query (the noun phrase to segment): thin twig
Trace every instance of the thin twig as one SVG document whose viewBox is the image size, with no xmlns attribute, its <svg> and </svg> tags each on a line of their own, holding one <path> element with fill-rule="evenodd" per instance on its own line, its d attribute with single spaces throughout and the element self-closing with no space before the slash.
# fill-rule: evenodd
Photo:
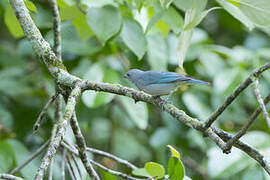
<svg viewBox="0 0 270 180">
<path fill-rule="evenodd" d="M 100 164 L 90 159 L 88 160 L 92 162 L 91 163 L 97 166 L 105 171 L 106 171 L 111 174 L 114 175 L 130 180 L 142 180 L 144 179 L 140 179 L 132 177 L 128 175 L 127 174 L 112 170 L 108 168 L 107 168 Z M 62 143 L 66 148 L 66 149 L 72 153 L 77 156 L 79 156 L 79 153 L 77 148 L 69 144 L 62 142 Z"/>
<path fill-rule="evenodd" d="M 70 153 L 71 157 L 71 158 L 73 161 L 75 165 L 81 180 L 83 179 L 81 170 L 79 166 L 77 160 L 76 162 L 76 158 L 74 154 L 72 153 Z"/>
<path fill-rule="evenodd" d="M 46 143 L 45 143 L 38 149 L 24 162 L 23 163 L 12 170 L 11 170 L 10 174 L 14 174 L 18 172 L 19 171 L 34 159 L 48 146 L 49 142 L 48 140 Z"/>
<path fill-rule="evenodd" d="M 53 176 L 54 166 L 54 158 L 52 158 L 52 159 L 49 166 L 49 171 L 48 180 L 53 180 Z"/>
<path fill-rule="evenodd" d="M 78 145 L 79 153 L 81 160 L 83 163 L 86 170 L 91 177 L 93 177 L 93 179 L 100 180 L 99 176 L 98 175 L 94 169 L 88 158 L 87 154 L 86 153 L 86 145 L 85 140 L 82 134 L 76 117 L 76 113 L 74 112 L 72 117 L 71 120 L 71 125 L 73 132 L 75 136 L 77 145 Z"/>
<path fill-rule="evenodd" d="M 57 4 L 56 0 L 48 0 L 50 6 L 52 11 L 53 17 L 53 24 L 54 40 L 54 46 L 53 48 L 56 55 L 59 60 L 61 61 L 62 57 L 61 59 L 61 21 Z"/>
<path fill-rule="evenodd" d="M 270 119 L 268 115 L 268 113 L 263 100 L 260 92 L 259 86 L 259 82 L 257 78 L 254 81 L 254 92 L 258 102 L 260 106 L 266 121 L 269 128 L 270 128 Z"/>
<path fill-rule="evenodd" d="M 88 147 L 85 149 L 89 152 L 100 155 L 110 158 L 121 164 L 125 165 L 133 170 L 137 169 L 137 167 L 126 160 L 120 158 L 107 152 L 106 152 L 96 149 Z"/>
<path fill-rule="evenodd" d="M 66 157 L 66 150 L 64 147 L 62 154 L 61 169 L 61 174 L 62 180 L 65 180 L 65 171 Z"/>
<path fill-rule="evenodd" d="M 33 131 L 35 132 L 39 129 L 40 125 L 46 114 L 48 110 L 48 109 L 52 103 L 53 103 L 56 98 L 57 98 L 58 94 L 55 95 L 51 97 L 43 108 L 41 112 L 38 117 L 38 118 L 33 127 Z"/>
<path fill-rule="evenodd" d="M 240 93 L 244 90 L 253 82 L 252 79 L 258 77 L 261 73 L 270 68 L 270 63 L 267 63 L 257 69 L 244 81 L 238 86 L 230 96 L 228 96 L 224 103 L 213 113 L 212 114 L 205 122 L 204 128 L 206 129 L 207 128 L 211 126 L 212 124 L 225 110 L 236 98 Z"/>
<path fill-rule="evenodd" d="M 228 141 L 227 141 L 226 145 L 226 149 L 224 150 L 230 150 L 233 144 L 238 140 L 247 132 L 248 128 L 252 125 L 254 121 L 258 116 L 261 112 L 262 110 L 259 106 L 252 114 L 250 118 L 248 119 L 248 123 L 232 138 Z M 268 96 L 264 99 L 264 103 L 267 104 L 270 100 L 270 94 L 268 94 Z"/>
<path fill-rule="evenodd" d="M 76 180 L 75 175 L 74 169 L 71 163 L 71 160 L 69 156 L 67 154 L 66 159 L 66 165 L 69 172 L 70 176 L 72 180 Z"/>
<path fill-rule="evenodd" d="M 51 160 L 54 156 L 60 144 L 60 143 L 66 132 L 66 127 L 67 127 L 72 116 L 75 108 L 77 98 L 80 94 L 81 93 L 81 89 L 79 86 L 75 86 L 75 87 L 71 92 L 69 98 L 68 96 L 67 104 L 66 104 L 64 116 L 63 116 L 57 125 L 57 131 L 55 136 L 51 141 L 48 149 L 46 154 L 43 159 L 41 164 L 36 174 L 35 179 L 36 180 L 42 180 L 47 169 L 49 164 L 50 164 Z"/>
<path fill-rule="evenodd" d="M 0 179 L 13 180 L 22 180 L 24 179 L 10 174 L 4 174 L 0 173 Z"/>
</svg>

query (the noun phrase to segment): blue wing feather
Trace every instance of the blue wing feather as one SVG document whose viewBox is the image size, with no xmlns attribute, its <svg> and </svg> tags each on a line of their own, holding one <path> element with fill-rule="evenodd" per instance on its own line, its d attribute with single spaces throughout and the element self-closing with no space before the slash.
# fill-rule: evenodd
<svg viewBox="0 0 270 180">
<path fill-rule="evenodd" d="M 143 82 L 145 85 L 154 84 L 170 83 L 178 81 L 187 81 L 189 78 L 181 74 L 171 72 L 153 71 L 146 71 L 142 77 L 140 78 Z"/>
</svg>

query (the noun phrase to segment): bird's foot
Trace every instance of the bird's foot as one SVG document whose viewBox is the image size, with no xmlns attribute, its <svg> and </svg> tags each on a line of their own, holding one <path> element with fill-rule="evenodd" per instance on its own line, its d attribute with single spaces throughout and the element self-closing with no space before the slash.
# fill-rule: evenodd
<svg viewBox="0 0 270 180">
<path fill-rule="evenodd" d="M 169 103 L 170 104 L 172 104 L 172 102 L 170 102 L 167 98 L 163 100 L 162 101 L 162 105 L 161 103 L 162 110 L 165 110 L 164 106 Z"/>
</svg>

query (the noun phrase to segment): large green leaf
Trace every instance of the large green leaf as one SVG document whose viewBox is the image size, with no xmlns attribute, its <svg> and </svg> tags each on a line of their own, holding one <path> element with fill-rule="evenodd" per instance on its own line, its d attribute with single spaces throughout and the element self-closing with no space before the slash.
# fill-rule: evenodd
<svg viewBox="0 0 270 180">
<path fill-rule="evenodd" d="M 175 34 L 179 34 L 181 31 L 183 27 L 184 23 L 184 21 L 182 17 L 175 9 L 176 8 L 170 7 L 164 12 L 164 13 L 161 19 L 167 24 L 168 24 Z"/>
<path fill-rule="evenodd" d="M 3 162 L 1 163 L 0 164 L 0 173 L 6 173 L 11 169 L 13 161 L 13 155 L 12 148 L 6 141 L 0 140 L 0 162 Z"/>
<path fill-rule="evenodd" d="M 236 6 L 235 5 L 230 3 L 226 1 L 222 1 L 218 0 L 217 2 L 228 12 L 235 18 L 237 19 L 243 24 L 250 30 L 252 30 L 255 26 L 253 22 Z"/>
<path fill-rule="evenodd" d="M 185 169 L 183 164 L 179 158 L 175 157 L 171 157 L 168 163 L 168 174 L 170 178 L 170 179 L 177 180 L 182 180 L 184 178 L 185 174 Z"/>
<path fill-rule="evenodd" d="M 19 38 L 23 36 L 24 36 L 23 30 L 22 29 L 15 15 L 11 6 L 9 5 L 7 5 L 5 9 L 5 12 L 4 17 L 5 23 L 7 26 L 10 32 L 15 38 Z"/>
<path fill-rule="evenodd" d="M 97 8 L 89 8 L 87 14 L 87 21 L 89 25 L 92 30 L 96 35 L 100 41 L 105 45 L 106 41 L 118 32 L 119 32 L 122 22 L 122 18 L 119 9 L 113 6 L 108 5 L 103 7 Z"/>
<path fill-rule="evenodd" d="M 129 18 L 124 20 L 123 27 L 121 32 L 121 36 L 124 42 L 131 51 L 140 59 L 142 58 L 146 51 L 147 45 L 146 39 L 143 32 L 142 28 L 138 22 L 132 19 Z"/>
<path fill-rule="evenodd" d="M 115 71 L 108 69 L 106 69 L 105 65 L 101 62 L 102 63 L 97 63 L 91 66 L 87 72 L 85 74 L 83 79 L 90 80 L 98 82 L 105 82 L 114 83 L 118 82 L 118 75 Z M 108 103 L 114 98 L 115 94 L 109 93 L 100 92 L 98 93 L 94 91 L 86 91 L 88 92 L 84 92 L 82 96 L 82 99 L 85 105 L 88 107 L 94 108 Z"/>
<path fill-rule="evenodd" d="M 145 164 L 145 167 L 144 167 L 147 173 L 148 174 L 153 177 L 162 178 L 163 178 L 165 174 L 165 170 L 163 166 L 157 163 L 153 162 L 149 162 Z"/>
<path fill-rule="evenodd" d="M 147 127 L 148 121 L 148 112 L 146 104 L 142 102 L 138 102 L 135 104 L 133 99 L 122 96 L 119 97 L 121 104 L 122 102 L 123 107 L 126 111 L 131 119 L 139 128 L 144 129 Z"/>
<path fill-rule="evenodd" d="M 160 34 L 153 34 L 155 35 L 151 35 L 147 36 L 147 43 L 148 49 L 147 53 L 148 61 L 150 65 L 152 70 L 167 70 L 168 56 L 168 50 L 167 45 L 162 35 Z"/>
</svg>

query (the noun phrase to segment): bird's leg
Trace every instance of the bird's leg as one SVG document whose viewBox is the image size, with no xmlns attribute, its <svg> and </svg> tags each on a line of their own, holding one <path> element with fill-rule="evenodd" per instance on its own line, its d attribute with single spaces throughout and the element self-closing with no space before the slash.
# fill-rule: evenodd
<svg viewBox="0 0 270 180">
<path fill-rule="evenodd" d="M 162 110 L 164 110 L 164 107 L 166 103 L 168 103 L 169 98 L 170 98 L 174 91 L 172 91 L 174 90 L 170 91 L 169 95 L 162 101 Z"/>
</svg>

